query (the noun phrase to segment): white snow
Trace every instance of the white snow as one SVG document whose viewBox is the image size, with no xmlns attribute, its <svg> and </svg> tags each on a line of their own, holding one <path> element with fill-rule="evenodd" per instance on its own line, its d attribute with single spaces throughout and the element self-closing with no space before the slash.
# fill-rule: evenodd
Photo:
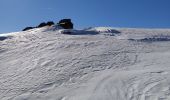
<svg viewBox="0 0 170 100">
<path fill-rule="evenodd" d="M 170 29 L 146 29 L 124 28 L 98 27 L 81 30 L 65 30 L 54 26 L 50 27 L 39 28 L 23 32 L 18 32 L 0 35 L 0 100 L 170 100 Z"/>
</svg>

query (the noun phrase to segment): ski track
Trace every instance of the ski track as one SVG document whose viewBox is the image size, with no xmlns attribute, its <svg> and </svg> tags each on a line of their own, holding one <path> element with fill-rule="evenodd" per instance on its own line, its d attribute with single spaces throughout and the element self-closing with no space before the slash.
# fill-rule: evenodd
<svg viewBox="0 0 170 100">
<path fill-rule="evenodd" d="M 143 41 L 139 41 L 148 36 L 150 40 L 152 36 L 166 35 L 164 36 L 170 35 L 170 30 L 132 29 L 117 29 L 103 28 L 99 28 L 89 29 L 90 34 L 83 34 L 87 31 L 79 31 L 82 33 L 77 33 L 73 35 L 62 34 L 57 30 L 49 31 L 44 31 L 46 28 L 39 29 L 26 32 L 21 32 L 13 34 L 11 38 L 1 41 L 0 42 L 0 99 L 3 100 L 170 100 L 170 73 L 169 64 L 170 52 L 169 54 L 170 46 L 170 41 L 154 41 Z M 99 35 L 95 33 L 99 31 Z M 94 30 L 95 35 L 92 35 Z"/>
</svg>

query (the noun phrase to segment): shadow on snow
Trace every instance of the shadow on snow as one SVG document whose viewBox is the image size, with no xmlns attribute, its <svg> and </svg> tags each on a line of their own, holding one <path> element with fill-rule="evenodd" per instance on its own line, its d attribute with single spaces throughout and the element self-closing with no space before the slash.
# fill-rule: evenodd
<svg viewBox="0 0 170 100">
<path fill-rule="evenodd" d="M 128 40 L 140 42 L 156 42 L 163 41 L 161 42 L 166 41 L 170 41 L 170 36 L 166 35 L 159 35 L 161 36 L 157 35 L 156 36 L 143 38 L 144 39 L 128 39 Z"/>
</svg>

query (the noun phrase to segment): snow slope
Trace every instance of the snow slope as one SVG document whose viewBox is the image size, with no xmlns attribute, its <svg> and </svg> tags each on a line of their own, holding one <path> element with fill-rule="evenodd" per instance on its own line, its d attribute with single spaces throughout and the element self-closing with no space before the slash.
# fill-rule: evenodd
<svg viewBox="0 0 170 100">
<path fill-rule="evenodd" d="M 98 27 L 81 30 L 69 30 L 59 29 L 55 27 L 45 27 L 43 28 L 35 29 L 23 32 L 18 32 L 0 35 L 0 100 L 170 100 L 170 29 L 145 29 Z M 73 34 L 66 34 L 71 32 Z"/>
</svg>

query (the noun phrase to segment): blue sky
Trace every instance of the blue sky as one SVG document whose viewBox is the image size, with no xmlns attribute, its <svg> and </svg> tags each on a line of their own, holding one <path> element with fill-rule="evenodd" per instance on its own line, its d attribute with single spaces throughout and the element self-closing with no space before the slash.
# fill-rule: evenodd
<svg viewBox="0 0 170 100">
<path fill-rule="evenodd" d="M 0 0 L 0 33 L 8 32 L 19 31 L 26 27 L 27 26 L 35 26 L 42 22 L 47 21 L 51 21 L 51 20 L 57 23 L 60 19 L 65 18 L 71 18 L 74 24 L 75 24 L 75 28 L 83 28 L 97 26 L 101 26 L 124 27 L 129 27 L 152 28 L 170 28 L 170 0 Z"/>
</svg>

